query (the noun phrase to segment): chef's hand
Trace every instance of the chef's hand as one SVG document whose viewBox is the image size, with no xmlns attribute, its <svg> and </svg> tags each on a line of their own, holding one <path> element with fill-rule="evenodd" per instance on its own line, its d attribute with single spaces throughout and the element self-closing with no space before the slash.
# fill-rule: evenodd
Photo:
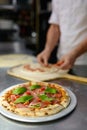
<svg viewBox="0 0 87 130">
<path fill-rule="evenodd" d="M 49 50 L 44 49 L 41 53 L 37 55 L 37 60 L 41 65 L 46 66 L 48 65 L 48 60 L 50 56 L 50 55 L 48 51 Z"/>
<path fill-rule="evenodd" d="M 73 66 L 76 59 L 76 57 L 72 54 L 67 54 L 63 56 L 60 60 L 60 61 L 57 62 L 57 64 L 60 68 L 61 69 L 66 70 L 67 69 L 71 69 Z"/>
</svg>

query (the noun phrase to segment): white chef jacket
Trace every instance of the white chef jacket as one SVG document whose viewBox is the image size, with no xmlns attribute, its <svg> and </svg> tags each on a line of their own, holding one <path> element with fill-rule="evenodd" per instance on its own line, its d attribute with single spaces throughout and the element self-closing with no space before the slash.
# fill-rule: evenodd
<svg viewBox="0 0 87 130">
<path fill-rule="evenodd" d="M 51 16 L 49 20 L 49 23 L 52 24 L 52 23 L 56 24 L 60 26 L 61 35 L 60 37 L 60 41 L 58 49 L 57 56 L 59 59 L 65 54 L 77 45 L 82 41 L 87 38 L 87 0 L 53 0 L 52 3 L 52 12 Z M 85 53 L 78 58 L 77 59 L 75 63 L 76 64 L 87 64 L 87 53 Z"/>
</svg>

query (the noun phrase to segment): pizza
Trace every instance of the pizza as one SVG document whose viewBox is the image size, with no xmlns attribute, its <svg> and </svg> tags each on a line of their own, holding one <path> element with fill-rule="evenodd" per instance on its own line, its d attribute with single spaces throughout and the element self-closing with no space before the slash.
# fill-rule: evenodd
<svg viewBox="0 0 87 130">
<path fill-rule="evenodd" d="M 22 78 L 27 80 L 31 80 L 32 82 L 32 80 L 36 81 L 40 80 L 38 81 L 45 81 L 52 80 L 58 78 L 59 74 L 63 73 L 67 73 L 69 71 L 67 70 L 60 70 L 60 68 L 56 65 L 50 64 L 47 66 L 43 66 L 38 63 L 29 63 L 27 64 L 15 66 L 9 69 L 8 69 L 7 73 L 12 76 L 15 76 L 19 78 Z"/>
<path fill-rule="evenodd" d="M 38 74 L 44 73 L 43 74 L 51 73 L 55 72 L 59 70 L 58 66 L 55 65 L 55 66 L 51 64 L 50 64 L 47 66 L 42 66 L 41 64 L 35 63 L 33 64 L 25 64 L 22 66 L 21 67 L 22 71 L 27 72 L 37 73 L 38 71 Z"/>
<path fill-rule="evenodd" d="M 70 102 L 70 97 L 66 89 L 59 85 L 54 83 L 39 82 L 35 82 L 31 81 L 31 82 L 22 83 L 22 84 L 15 85 L 6 91 L 0 98 L 0 105 L 6 110 L 18 115 L 22 116 L 33 117 L 41 117 L 48 116 L 59 113 L 61 111 L 65 109 L 69 106 Z"/>
</svg>

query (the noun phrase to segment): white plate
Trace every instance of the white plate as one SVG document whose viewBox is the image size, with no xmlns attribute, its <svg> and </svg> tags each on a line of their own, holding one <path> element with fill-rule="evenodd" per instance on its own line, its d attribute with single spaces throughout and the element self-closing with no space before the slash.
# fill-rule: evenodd
<svg viewBox="0 0 87 130">
<path fill-rule="evenodd" d="M 10 112 L 11 111 L 7 111 L 3 106 L 0 106 L 0 113 L 6 117 L 17 121 L 26 122 L 33 122 L 31 123 L 37 122 L 35 123 L 42 122 L 50 121 L 61 118 L 65 116 L 71 112 L 73 111 L 77 104 L 77 100 L 75 94 L 70 90 L 65 88 L 63 88 L 67 90 L 70 96 L 71 100 L 71 101 L 68 107 L 57 114 L 52 115 L 43 117 L 25 117 L 18 115 L 15 114 Z M 0 93 L 0 96 L 4 95 L 5 92 L 6 94 L 6 92 L 14 87 L 16 87 L 14 86 L 16 85 L 12 86 L 6 89 Z"/>
</svg>

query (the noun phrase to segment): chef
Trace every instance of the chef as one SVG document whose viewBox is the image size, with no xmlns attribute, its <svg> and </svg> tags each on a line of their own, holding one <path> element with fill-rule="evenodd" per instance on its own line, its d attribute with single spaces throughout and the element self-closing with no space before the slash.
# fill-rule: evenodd
<svg viewBox="0 0 87 130">
<path fill-rule="evenodd" d="M 74 64 L 78 65 L 87 64 L 87 0 L 52 0 L 52 13 L 50 17 L 49 22 L 50 26 L 47 33 L 46 42 L 44 50 L 39 54 L 37 55 L 37 59 L 39 63 L 46 66 L 47 64 L 48 66 L 48 61 L 51 54 L 56 45 L 58 44 L 57 58 L 59 59 L 59 62 L 57 62 L 60 66 L 61 69 L 71 69 Z"/>
</svg>

